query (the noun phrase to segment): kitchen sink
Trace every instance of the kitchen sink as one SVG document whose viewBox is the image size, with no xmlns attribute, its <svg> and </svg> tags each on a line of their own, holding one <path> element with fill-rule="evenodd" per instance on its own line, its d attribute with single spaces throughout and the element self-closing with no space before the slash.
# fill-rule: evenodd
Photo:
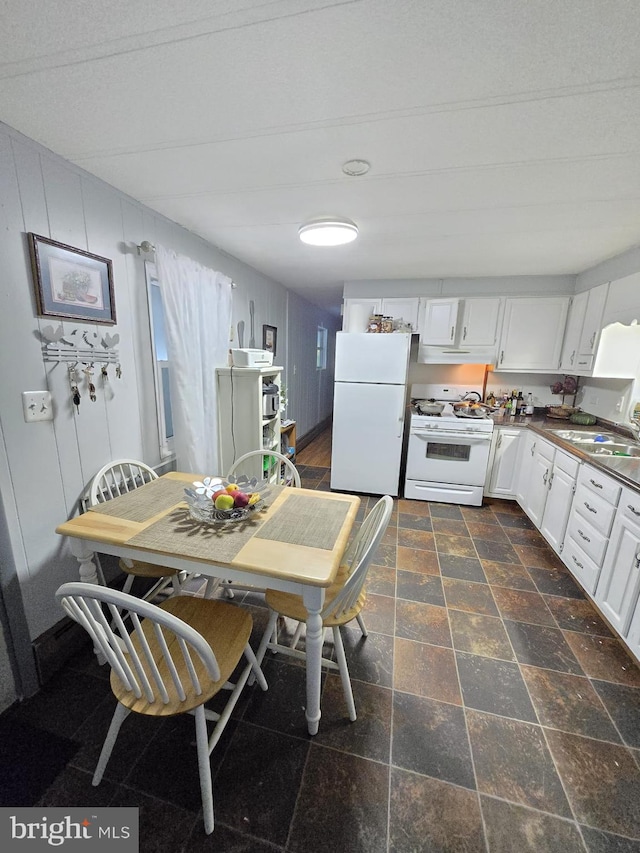
<svg viewBox="0 0 640 853">
<path fill-rule="evenodd" d="M 618 442 L 620 439 L 620 435 L 612 433 L 596 431 L 576 430 L 550 430 L 551 433 L 564 440 L 579 444 L 606 444 Z"/>
<path fill-rule="evenodd" d="M 585 447 L 581 448 L 591 455 L 607 456 L 640 457 L 640 446 L 636 445 L 630 445 L 611 442 L 595 446 Z"/>
</svg>

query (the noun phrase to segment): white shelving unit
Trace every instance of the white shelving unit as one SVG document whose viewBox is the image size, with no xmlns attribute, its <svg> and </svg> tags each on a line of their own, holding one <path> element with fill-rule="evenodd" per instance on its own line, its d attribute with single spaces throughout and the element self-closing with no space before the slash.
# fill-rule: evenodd
<svg viewBox="0 0 640 853">
<path fill-rule="evenodd" d="M 282 367 L 272 366 L 260 368 L 244 368 L 234 367 L 217 369 L 219 444 L 221 469 L 220 474 L 225 475 L 235 460 L 247 452 L 265 448 L 271 450 L 280 451 L 281 441 L 281 420 L 279 411 L 271 418 L 263 418 L 263 386 L 272 382 L 280 388 Z M 261 477 L 263 472 L 256 461 L 253 470 L 248 469 L 243 472 L 251 476 Z"/>
</svg>

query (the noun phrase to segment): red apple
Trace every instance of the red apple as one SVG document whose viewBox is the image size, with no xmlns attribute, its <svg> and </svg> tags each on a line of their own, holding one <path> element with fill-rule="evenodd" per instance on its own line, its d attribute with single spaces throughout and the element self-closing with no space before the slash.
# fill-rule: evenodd
<svg viewBox="0 0 640 853">
<path fill-rule="evenodd" d="M 224 489 L 220 489 L 214 493 L 213 494 L 211 499 L 214 504 L 215 504 L 216 500 L 220 495 L 227 494 L 226 489 L 222 488 Z"/>
<path fill-rule="evenodd" d="M 249 502 L 249 497 L 246 493 L 239 491 L 235 491 L 230 493 L 234 499 L 234 507 L 245 507 Z"/>
</svg>

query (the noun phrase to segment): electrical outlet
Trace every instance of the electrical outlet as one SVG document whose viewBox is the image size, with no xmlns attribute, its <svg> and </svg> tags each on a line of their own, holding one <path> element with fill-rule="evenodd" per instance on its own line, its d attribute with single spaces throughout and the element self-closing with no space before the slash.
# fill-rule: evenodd
<svg viewBox="0 0 640 853">
<path fill-rule="evenodd" d="M 53 420 L 53 413 L 51 393 L 47 391 L 26 391 L 22 393 L 22 399 L 24 418 L 26 423 Z"/>
</svg>

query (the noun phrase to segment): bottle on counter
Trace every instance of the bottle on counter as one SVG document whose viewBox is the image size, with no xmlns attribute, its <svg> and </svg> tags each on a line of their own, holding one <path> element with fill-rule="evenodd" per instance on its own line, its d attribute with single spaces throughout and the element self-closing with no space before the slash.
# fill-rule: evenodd
<svg viewBox="0 0 640 853">
<path fill-rule="evenodd" d="M 525 414 L 526 403 L 525 402 L 522 391 L 518 391 L 517 401 L 516 412 L 518 416 Z"/>
<path fill-rule="evenodd" d="M 526 401 L 525 410 L 525 415 L 534 415 L 534 404 L 532 392 L 528 392 Z"/>
</svg>

